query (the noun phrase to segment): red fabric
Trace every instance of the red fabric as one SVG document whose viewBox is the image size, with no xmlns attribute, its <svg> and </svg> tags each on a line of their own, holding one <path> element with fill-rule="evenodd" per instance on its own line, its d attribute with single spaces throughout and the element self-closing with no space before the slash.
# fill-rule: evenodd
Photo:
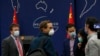
<svg viewBox="0 0 100 56">
<path fill-rule="evenodd" d="M 70 9 L 69 13 L 68 24 L 74 24 L 75 22 L 74 23 L 74 18 L 72 6 L 72 3 L 70 3 L 70 7 L 69 11 Z"/>
<path fill-rule="evenodd" d="M 18 38 L 16 40 L 17 44 L 17 48 L 19 52 L 19 56 L 23 56 L 23 51 L 22 46 Z"/>
<path fill-rule="evenodd" d="M 72 3 L 70 3 L 69 13 L 68 24 L 75 24 L 74 19 L 74 15 L 72 5 Z M 67 32 L 66 36 L 69 40 L 70 37 L 69 34 Z"/>
<path fill-rule="evenodd" d="M 18 23 L 17 19 L 16 8 L 14 8 L 13 20 L 14 21 L 11 23 L 16 24 Z"/>
</svg>

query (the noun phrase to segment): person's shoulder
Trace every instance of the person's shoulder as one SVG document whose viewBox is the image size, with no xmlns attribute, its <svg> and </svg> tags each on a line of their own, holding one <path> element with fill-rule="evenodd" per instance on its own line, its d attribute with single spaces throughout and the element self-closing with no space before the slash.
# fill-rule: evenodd
<svg viewBox="0 0 100 56">
<path fill-rule="evenodd" d="M 93 36 L 89 39 L 87 43 L 89 43 L 89 45 L 95 45 L 98 40 L 96 35 Z"/>
<path fill-rule="evenodd" d="M 9 36 L 3 39 L 4 40 L 9 40 L 11 36 Z"/>
<path fill-rule="evenodd" d="M 96 43 L 94 44 L 100 43 L 100 39 L 97 38 L 97 35 L 93 35 L 89 40 L 89 42 Z"/>
<path fill-rule="evenodd" d="M 40 36 L 40 39 L 50 39 L 50 37 L 48 36 L 42 35 L 44 36 Z"/>
<path fill-rule="evenodd" d="M 13 37 L 9 36 L 3 39 L 4 40 L 9 40 Z"/>
<path fill-rule="evenodd" d="M 5 38 L 1 41 L 4 42 L 9 42 L 9 41 L 11 37 L 9 36 Z"/>
<path fill-rule="evenodd" d="M 97 35 L 94 35 L 90 37 L 89 41 L 96 41 L 97 39 Z"/>
</svg>

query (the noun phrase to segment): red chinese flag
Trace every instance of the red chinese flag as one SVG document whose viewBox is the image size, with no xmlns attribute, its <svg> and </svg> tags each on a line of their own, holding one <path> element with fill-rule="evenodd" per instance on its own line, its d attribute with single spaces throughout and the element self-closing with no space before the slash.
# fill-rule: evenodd
<svg viewBox="0 0 100 56">
<path fill-rule="evenodd" d="M 18 23 L 17 16 L 16 9 L 14 8 L 13 20 L 14 21 L 11 23 L 16 24 Z"/>
<path fill-rule="evenodd" d="M 75 24 L 74 19 L 73 11 L 72 4 L 71 2 L 70 4 L 69 13 L 68 24 Z M 66 36 L 69 40 L 70 36 L 67 32 Z"/>
<path fill-rule="evenodd" d="M 70 3 L 70 7 L 69 11 L 70 9 L 69 13 L 68 24 L 74 24 L 75 22 L 74 21 L 74 17 L 73 12 L 72 3 Z"/>
</svg>

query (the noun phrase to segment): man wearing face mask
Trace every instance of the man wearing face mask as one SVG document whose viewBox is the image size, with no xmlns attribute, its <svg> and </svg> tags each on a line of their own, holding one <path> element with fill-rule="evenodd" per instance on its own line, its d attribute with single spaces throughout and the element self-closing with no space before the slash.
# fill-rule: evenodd
<svg viewBox="0 0 100 56">
<path fill-rule="evenodd" d="M 97 29 L 94 28 L 94 25 L 99 23 L 97 19 L 94 17 L 88 17 L 85 23 L 85 32 L 89 35 L 87 37 L 88 41 L 85 48 L 85 56 L 100 56 L 100 39 L 98 39 Z"/>
<path fill-rule="evenodd" d="M 42 45 L 44 46 L 42 48 L 45 52 L 47 56 L 56 56 L 56 53 L 54 49 L 51 41 L 51 37 L 54 33 L 53 25 L 51 21 L 47 20 L 45 20 L 41 22 L 39 27 L 40 29 L 40 33 L 38 37 L 34 40 L 33 41 L 29 49 L 28 54 L 37 49 L 38 47 L 39 49 L 40 43 L 43 42 L 41 41 L 45 39 L 44 43 Z"/>
<path fill-rule="evenodd" d="M 74 25 L 72 24 L 68 24 L 66 28 L 67 34 L 67 36 L 65 40 L 64 41 L 64 47 L 63 52 L 63 56 L 75 56 L 75 50 L 77 46 L 78 42 L 78 38 L 76 36 L 76 30 Z"/>
<path fill-rule="evenodd" d="M 18 24 L 12 24 L 10 27 L 10 33 L 11 33 L 9 37 L 5 38 L 2 42 L 2 56 L 23 56 L 23 50 L 22 45 L 19 39 L 19 33 L 20 35 L 19 26 Z"/>
</svg>

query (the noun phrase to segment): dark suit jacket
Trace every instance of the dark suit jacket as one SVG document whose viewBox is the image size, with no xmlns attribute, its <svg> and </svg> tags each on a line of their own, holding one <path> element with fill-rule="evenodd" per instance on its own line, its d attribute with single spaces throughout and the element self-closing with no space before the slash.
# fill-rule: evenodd
<svg viewBox="0 0 100 56">
<path fill-rule="evenodd" d="M 64 45 L 63 54 L 62 56 L 70 56 L 70 40 L 66 38 L 64 41 Z M 78 40 L 76 36 L 73 49 L 74 55 L 75 55 L 76 48 L 78 43 Z"/>
<path fill-rule="evenodd" d="M 2 56 L 19 56 L 19 55 L 16 44 L 15 45 L 14 39 L 10 36 L 6 38 L 2 41 Z"/>
<path fill-rule="evenodd" d="M 43 39 L 45 39 L 45 41 L 42 48 L 43 48 L 43 49 L 46 53 L 48 56 L 55 56 L 56 54 L 55 50 L 54 49 L 51 41 L 50 36 L 46 35 L 42 33 L 34 40 L 33 40 L 29 49 L 28 53 L 30 53 L 36 49 L 39 48 L 40 44 Z"/>
<path fill-rule="evenodd" d="M 85 50 L 83 48 L 79 48 L 77 45 L 76 52 L 76 56 L 85 56 Z"/>
</svg>

